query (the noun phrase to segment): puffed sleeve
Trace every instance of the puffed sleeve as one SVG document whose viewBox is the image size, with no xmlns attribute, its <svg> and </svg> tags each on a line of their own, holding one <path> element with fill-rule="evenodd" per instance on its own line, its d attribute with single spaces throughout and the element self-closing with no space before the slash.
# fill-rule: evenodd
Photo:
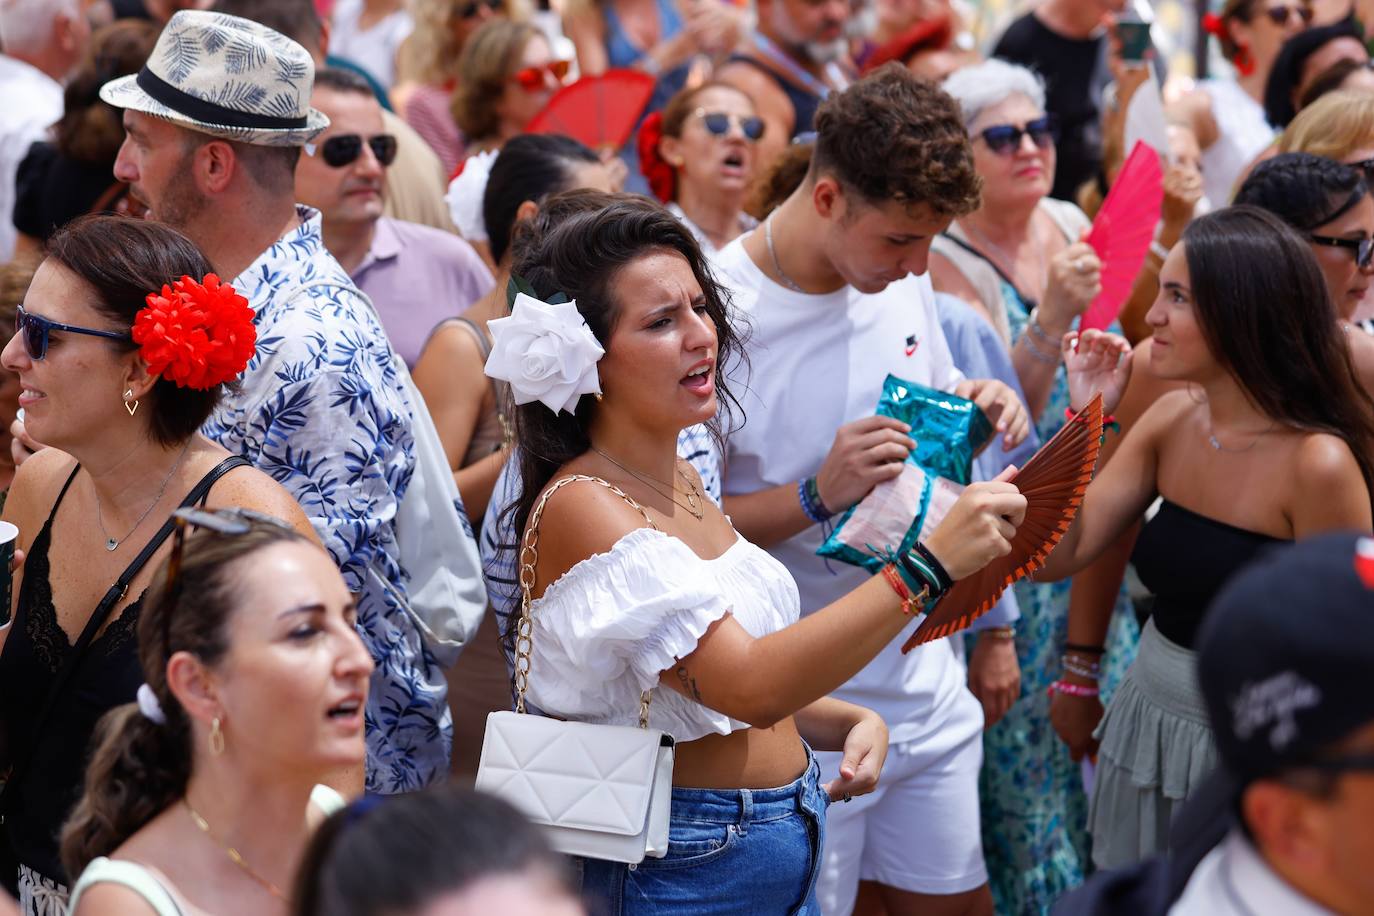
<svg viewBox="0 0 1374 916">
<path fill-rule="evenodd" d="M 639 694 L 657 684 L 660 673 L 693 651 L 708 628 L 731 611 L 710 566 L 681 541 L 654 529 L 642 528 L 625 535 L 610 551 L 583 560 L 549 586 L 533 607 L 530 699 L 541 709 L 566 716 L 581 715 L 596 717 L 635 710 Z"/>
</svg>

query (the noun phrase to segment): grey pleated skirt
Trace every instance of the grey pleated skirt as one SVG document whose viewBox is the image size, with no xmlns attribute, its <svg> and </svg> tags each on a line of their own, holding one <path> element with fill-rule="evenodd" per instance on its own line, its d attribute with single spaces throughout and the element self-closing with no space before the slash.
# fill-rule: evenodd
<svg viewBox="0 0 1374 916">
<path fill-rule="evenodd" d="M 1101 869 L 1130 865 L 1165 849 L 1170 822 L 1175 810 L 1217 766 L 1217 756 L 1205 707 L 1197 685 L 1195 654 L 1160 635 L 1152 619 L 1143 628 L 1137 658 L 1123 678 L 1094 736 L 1101 741 L 1089 813 L 1093 863 Z"/>
</svg>

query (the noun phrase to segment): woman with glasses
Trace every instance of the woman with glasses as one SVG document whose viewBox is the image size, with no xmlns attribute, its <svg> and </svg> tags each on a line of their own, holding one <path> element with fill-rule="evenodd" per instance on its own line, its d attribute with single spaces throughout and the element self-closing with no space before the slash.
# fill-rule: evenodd
<svg viewBox="0 0 1374 916">
<path fill-rule="evenodd" d="M 411 11 L 417 26 L 401 45 L 397 63 L 398 83 L 391 93 L 391 99 L 397 110 L 438 155 L 447 176 L 464 159 L 465 141 L 451 111 L 451 99 L 459 80 L 458 62 L 470 36 L 488 20 L 506 15 L 506 0 L 414 0 Z"/>
<path fill-rule="evenodd" d="M 136 634 L 143 681 L 133 702 L 114 703 L 101 722 L 79 802 L 62 831 L 62 862 L 75 879 L 70 912 L 83 915 L 117 913 L 286 914 L 296 866 L 315 827 L 344 800 L 322 782 L 339 769 L 361 766 L 365 753 L 363 711 L 373 664 L 355 629 L 356 604 L 331 557 L 314 541 L 279 521 L 249 510 L 181 510 L 170 557 L 155 575 Z"/>
<path fill-rule="evenodd" d="M 1282 154 L 1259 165 L 1238 191 L 1236 203 L 1255 205 L 1276 214 L 1307 240 L 1322 272 L 1354 364 L 1365 390 L 1374 395 L 1374 336 L 1363 333 L 1350 322 L 1358 307 L 1368 294 L 1374 274 L 1374 198 L 1360 170 L 1326 158 L 1303 153 Z"/>
<path fill-rule="evenodd" d="M 1276 216 L 1254 206 L 1234 206 L 1196 218 L 1168 254 L 1159 272 L 1160 290 L 1146 318 L 1154 329 L 1147 362 L 1154 376 L 1182 385 L 1154 400 L 1089 487 L 1074 523 L 1037 575 L 1050 578 L 1073 574 L 1107 550 L 1160 499 L 1159 509 L 1141 529 L 1132 558 L 1139 576 L 1155 597 L 1137 657 L 1110 702 L 1096 736 L 1100 741 L 1090 815 L 1093 862 L 1100 868 L 1121 868 L 1164 849 L 1173 815 L 1217 766 L 1214 742 L 1196 679 L 1195 639 L 1210 603 L 1232 575 L 1277 544 L 1333 530 L 1371 530 L 1371 494 L 1374 490 L 1374 401 L 1359 385 L 1324 277 L 1308 243 Z M 1110 411 L 1131 376 L 1131 362 L 1102 358 L 1100 347 L 1088 346 L 1089 330 L 1075 352 L 1072 337 L 1063 345 L 1081 397 L 1101 389 Z M 1083 694 L 1097 689 L 1091 664 L 1065 671 L 1058 689 Z"/>
<path fill-rule="evenodd" d="M 1311 25 L 1313 14 L 1311 3 L 1304 0 L 1226 0 L 1219 14 L 1207 14 L 1203 27 L 1219 41 L 1224 55 L 1235 67 L 1235 77 L 1204 79 L 1197 88 L 1168 107 L 1169 118 L 1191 128 L 1202 149 L 1202 167 L 1208 201 L 1213 208 L 1224 206 L 1231 201 L 1232 192 L 1252 159 L 1270 144 L 1275 132 L 1266 119 L 1264 104 L 1266 83 L 1284 42 Z"/>
<path fill-rule="evenodd" d="M 470 155 L 499 149 L 510 138 L 522 132 L 528 122 L 544 108 L 569 73 L 569 61 L 555 59 L 549 42 L 535 25 L 494 18 L 478 28 L 465 45 L 458 61 L 458 86 L 452 98 L 452 113 L 467 142 L 466 151 Z"/>
<path fill-rule="evenodd" d="M 1044 87 L 1028 69 L 995 59 L 956 72 L 942 85 L 959 103 L 971 139 L 975 166 L 983 182 L 981 207 L 955 223 L 932 243 L 930 267 L 934 288 L 965 300 L 996 328 L 1011 357 L 1041 440 L 1046 442 L 1062 425 L 1071 400 L 1058 342 L 1100 290 L 1100 262 L 1091 248 L 1079 240 L 1090 222 L 1075 205 L 1049 198 L 1056 167 L 1055 120 L 1044 111 Z M 1083 828 L 1086 806 L 1080 768 L 1050 726 L 1048 689 L 1060 670 L 1072 588 L 1075 601 L 1092 601 L 1112 611 L 1113 625 L 1108 646 L 1109 690 L 1132 659 L 1137 631 L 1119 584 L 1021 582 L 1013 586 L 1021 614 L 1013 641 L 1022 677 L 1019 696 L 1004 717 L 985 732 L 983 772 L 980 787 L 984 843 L 990 883 L 998 912 L 1046 912 L 1058 896 L 1081 881 L 1087 870 L 1088 838 Z"/>
<path fill-rule="evenodd" d="M 757 144 L 764 134 L 765 123 L 757 114 L 752 100 L 739 89 L 722 83 L 707 83 L 675 94 L 662 111 L 651 115 L 641 125 L 638 143 L 640 167 L 655 195 L 685 224 L 708 254 L 718 251 L 735 238 L 758 225 L 742 208 L 757 167 Z"/>
<path fill-rule="evenodd" d="M 54 236 L 19 309 L 18 332 L 0 355 L 4 368 L 18 374 L 26 427 L 45 447 L 17 470 L 2 517 L 20 528 L 18 547 L 28 555 L 14 585 L 14 622 L 0 633 L 0 696 L 26 702 L 0 702 L 0 767 L 10 771 L 0 802 L 4 817 L 5 884 L 17 886 L 26 914 L 65 913 L 67 874 L 58 858 L 56 834 L 79 796 L 85 753 L 99 717 L 114 706 L 132 701 L 142 679 L 136 635 L 145 591 L 171 530 L 170 515 L 179 505 L 241 506 L 284 518 L 304 533 L 312 530 L 300 508 L 282 487 L 197 432 L 253 354 L 255 334 L 247 302 L 219 282 L 203 254 L 186 237 L 159 223 L 91 216 L 70 224 Z"/>
</svg>

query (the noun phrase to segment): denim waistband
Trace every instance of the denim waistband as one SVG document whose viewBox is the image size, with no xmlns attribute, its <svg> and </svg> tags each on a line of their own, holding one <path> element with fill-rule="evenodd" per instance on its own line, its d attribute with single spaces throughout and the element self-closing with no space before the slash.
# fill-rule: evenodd
<svg viewBox="0 0 1374 916">
<path fill-rule="evenodd" d="M 819 799 L 824 793 L 819 784 L 819 766 L 811 750 L 807 747 L 807 768 L 795 781 L 780 787 L 756 789 L 703 789 L 674 787 L 672 791 L 671 816 L 675 820 L 728 824 L 740 824 L 775 820 L 792 815 L 802 809 L 815 813 L 824 810 L 824 802 Z"/>
</svg>

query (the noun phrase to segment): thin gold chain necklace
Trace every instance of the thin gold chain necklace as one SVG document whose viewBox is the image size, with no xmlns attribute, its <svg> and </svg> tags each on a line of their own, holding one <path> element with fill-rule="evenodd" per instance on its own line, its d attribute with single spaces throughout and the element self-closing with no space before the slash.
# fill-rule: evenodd
<svg viewBox="0 0 1374 916">
<path fill-rule="evenodd" d="M 676 498 L 676 489 L 672 484 L 631 469 L 597 447 L 592 446 L 592 450 L 603 457 L 622 470 L 649 486 L 657 492 L 688 512 L 699 521 L 703 520 L 705 512 L 702 502 L 702 495 L 693 481 L 681 468 L 677 466 L 677 474 L 688 487 L 686 495 L 687 501 L 686 506 Z"/>
<path fill-rule="evenodd" d="M 281 890 L 275 884 L 258 874 L 235 848 L 224 843 L 215 837 L 207 821 L 190 805 L 189 800 L 183 798 L 183 802 L 194 824 L 214 843 L 224 849 L 230 860 L 240 868 L 253 880 L 261 886 L 270 894 L 285 903 L 290 904 L 289 900 Z"/>
</svg>

